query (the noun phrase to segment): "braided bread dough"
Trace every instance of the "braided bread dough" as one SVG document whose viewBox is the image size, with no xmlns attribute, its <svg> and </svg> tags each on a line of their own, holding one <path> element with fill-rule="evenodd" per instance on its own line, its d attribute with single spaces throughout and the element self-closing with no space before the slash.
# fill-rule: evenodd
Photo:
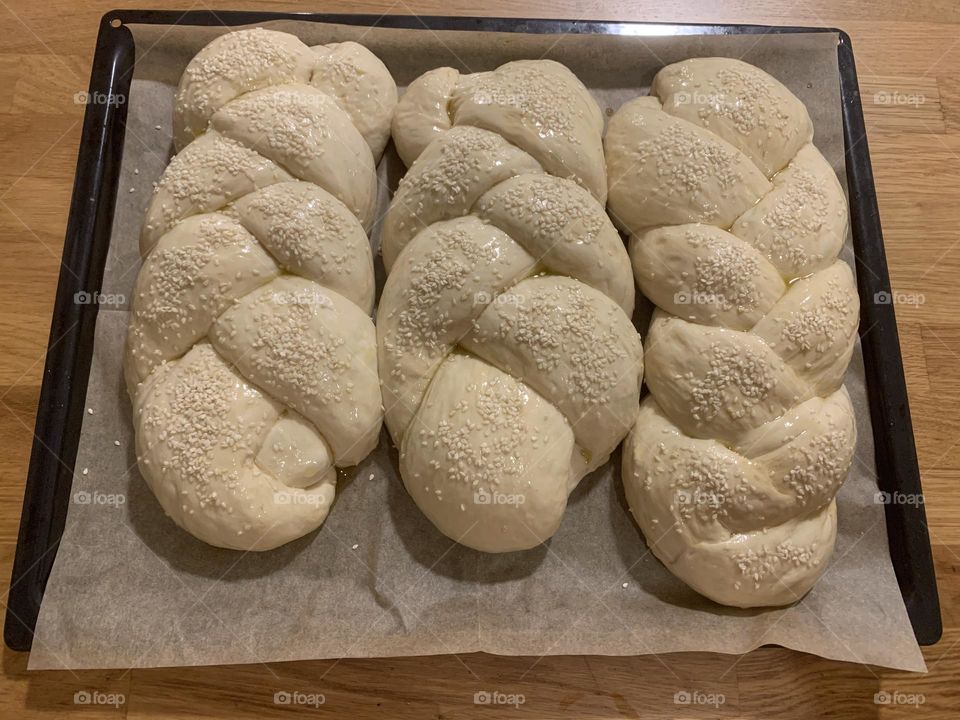
<svg viewBox="0 0 960 720">
<path fill-rule="evenodd" d="M 677 577 L 719 603 L 743 607 L 784 605 L 798 600 L 816 583 L 832 553 L 836 532 L 836 494 L 852 462 L 856 436 L 854 413 L 842 380 L 854 347 L 860 304 L 850 266 L 837 259 L 847 232 L 847 201 L 832 168 L 812 143 L 813 128 L 805 107 L 782 84 L 758 69 L 735 59 L 689 59 L 659 71 L 650 95 L 627 103 L 611 118 L 605 143 L 612 215 L 631 235 L 630 252 L 639 289 L 657 305 L 646 342 L 646 381 L 650 391 L 624 449 L 623 477 L 628 503 L 652 550 Z"/>
<path fill-rule="evenodd" d="M 376 182 L 374 167 L 388 137 L 397 90 L 386 68 L 366 49 L 353 43 L 308 48 L 293 35 L 259 29 L 229 33 L 211 42 L 188 65 L 181 80 L 174 113 L 178 151 L 161 178 L 149 208 L 140 241 L 143 264 L 136 283 L 125 358 L 125 376 L 134 407 L 137 453 L 141 472 L 168 515 L 180 526 L 211 545 L 248 550 L 268 550 L 310 532 L 323 522 L 335 497 L 336 467 L 357 464 L 375 447 L 383 419 L 373 323 L 374 281 L 372 255 L 364 227 L 372 222 Z"/>
<path fill-rule="evenodd" d="M 585 474 L 605 463 L 638 414 L 643 349 L 629 317 L 635 303 L 628 255 L 602 204 L 606 191 L 601 144 L 602 116 L 588 92 L 568 69 L 551 61 L 523 61 L 466 77 L 446 67 L 417 78 L 400 101 L 393 126 L 395 144 L 410 168 L 397 189 L 383 225 L 382 254 L 389 273 L 378 310 L 378 344 L 387 426 L 400 452 L 400 470 L 408 492 L 428 518 L 448 537 L 483 552 L 503 552 L 531 548 L 551 537 L 560 524 L 569 494 Z"/>
</svg>

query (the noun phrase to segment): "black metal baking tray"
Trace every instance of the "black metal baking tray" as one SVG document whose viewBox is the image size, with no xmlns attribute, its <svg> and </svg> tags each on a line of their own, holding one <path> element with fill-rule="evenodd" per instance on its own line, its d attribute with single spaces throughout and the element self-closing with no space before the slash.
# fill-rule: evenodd
<svg viewBox="0 0 960 720">
<path fill-rule="evenodd" d="M 845 32 L 832 28 L 776 27 L 753 25 L 685 25 L 525 19 L 309 14 L 250 12 L 124 10 L 108 12 L 101 20 L 89 87 L 92 97 L 128 96 L 135 57 L 133 37 L 125 24 L 246 25 L 281 19 L 414 29 L 584 34 L 680 35 L 774 34 L 804 32 L 837 33 L 847 175 L 854 246 L 858 265 L 870 271 L 857 273 L 861 305 L 862 344 L 876 451 L 877 480 L 881 491 L 920 495 L 921 485 L 893 305 L 874 302 L 876 294 L 891 292 L 851 42 Z M 87 104 L 48 348 L 4 628 L 5 641 L 12 650 L 29 650 L 42 598 L 64 527 L 81 425 L 98 305 L 74 303 L 74 294 L 100 289 L 111 229 L 125 129 L 127 105 L 107 102 Z M 919 644 L 934 644 L 943 633 L 930 544 L 923 504 L 886 504 L 889 547 L 903 598 Z"/>
</svg>

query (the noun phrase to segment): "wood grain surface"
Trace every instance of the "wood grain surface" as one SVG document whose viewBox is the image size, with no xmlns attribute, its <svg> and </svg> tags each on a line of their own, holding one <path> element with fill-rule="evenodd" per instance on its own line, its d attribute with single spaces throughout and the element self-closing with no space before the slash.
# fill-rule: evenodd
<svg viewBox="0 0 960 720">
<path fill-rule="evenodd" d="M 139 5 L 168 9 L 248 9 L 411 14 L 493 15 L 575 19 L 823 25 L 841 27 L 853 37 L 893 287 L 905 299 L 896 307 L 921 467 L 945 628 L 942 641 L 924 651 L 930 671 L 925 675 L 893 672 L 862 665 L 838 663 L 771 647 L 741 657 L 701 654 L 615 658 L 585 656 L 503 658 L 484 654 L 401 659 L 322 661 L 222 667 L 95 672 L 26 672 L 27 656 L 4 649 L 0 697 L 0 718 L 138 718 L 320 716 L 411 718 L 524 717 L 644 718 L 677 717 L 891 718 L 960 717 L 960 303 L 956 297 L 960 263 L 960 5 L 952 0 L 919 2 L 836 0 L 781 2 L 774 0 L 525 0 L 422 0 L 290 3 L 238 2 L 212 7 L 172 0 Z M 86 89 L 99 18 L 115 4 L 98 0 L 0 0 L 0 391 L 0 579 L 5 597 L 15 543 L 83 112 L 73 95 Z M 274 705 L 276 692 L 301 692 L 300 700 L 326 700 L 319 707 Z M 486 706 L 473 701 L 482 690 L 513 695 L 517 705 Z M 677 705 L 674 695 L 681 690 L 695 690 L 718 703 Z M 76 692 L 96 692 L 117 705 L 75 705 Z M 876 693 L 888 693 L 890 704 L 875 703 Z"/>
</svg>

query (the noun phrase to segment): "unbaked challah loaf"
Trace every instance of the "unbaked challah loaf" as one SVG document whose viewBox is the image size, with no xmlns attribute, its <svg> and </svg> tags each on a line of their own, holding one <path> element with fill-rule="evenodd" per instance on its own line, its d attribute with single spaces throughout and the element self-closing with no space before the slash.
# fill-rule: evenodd
<svg viewBox="0 0 960 720">
<path fill-rule="evenodd" d="M 376 162 L 387 140 L 397 89 L 383 64 L 362 46 L 350 43 L 309 48 L 293 35 L 259 29 L 228 33 L 211 42 L 190 62 L 182 77 L 174 108 L 177 152 L 158 183 L 141 234 L 142 267 L 135 287 L 125 359 L 126 382 L 133 402 L 137 453 L 142 474 L 168 515 L 180 526 L 211 545 L 248 550 L 268 550 L 308 533 L 322 524 L 334 499 L 337 466 L 355 465 L 376 446 L 382 421 L 375 329 L 370 317 L 374 300 L 372 252 L 364 229 L 373 219 Z"/>
<path fill-rule="evenodd" d="M 417 78 L 400 100 L 393 126 L 394 142 L 410 168 L 397 189 L 383 224 L 382 254 L 389 273 L 378 310 L 379 358 L 387 426 L 400 452 L 400 470 L 408 492 L 428 518 L 447 536 L 476 550 L 502 552 L 531 548 L 551 537 L 560 524 L 570 492 L 584 475 L 603 464 L 629 429 L 637 413 L 642 372 L 642 346 L 630 319 L 635 296 L 628 255 L 602 204 L 606 191 L 601 140 L 602 116 L 591 96 L 569 69 L 551 61 L 521 61 L 465 77 L 446 67 Z"/>
<path fill-rule="evenodd" d="M 813 127 L 804 105 L 774 78 L 744 62 L 723 58 L 691 59 L 663 68 L 654 79 L 651 96 L 629 101 L 611 119 L 605 141 L 612 216 L 631 236 L 630 251 L 638 287 L 657 306 L 646 341 L 646 380 L 650 393 L 624 446 L 623 477 L 628 504 L 654 553 L 670 570 L 696 590 L 719 603 L 743 607 L 784 605 L 800 599 L 814 584 L 827 565 L 836 537 L 836 494 L 851 465 L 856 437 L 854 411 L 842 381 L 854 347 L 860 304 L 850 267 L 837 258 L 848 230 L 845 196 L 832 168 L 812 143 Z"/>
</svg>

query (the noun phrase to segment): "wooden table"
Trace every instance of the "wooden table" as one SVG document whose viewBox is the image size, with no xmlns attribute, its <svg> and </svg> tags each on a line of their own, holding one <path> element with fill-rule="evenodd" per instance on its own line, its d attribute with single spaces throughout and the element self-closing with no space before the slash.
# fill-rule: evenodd
<svg viewBox="0 0 960 720">
<path fill-rule="evenodd" d="M 206 668 L 26 673 L 27 656 L 4 649 L 0 713 L 9 718 L 48 717 L 269 717 L 289 713 L 374 717 L 748 717 L 960 717 L 960 360 L 960 303 L 955 282 L 960 272 L 960 77 L 960 6 L 952 0 L 907 3 L 890 0 L 807 0 L 803 2 L 698 0 L 546 0 L 470 2 L 463 0 L 361 0 L 348 5 L 325 0 L 308 4 L 234 2 L 230 8 L 332 12 L 447 14 L 686 22 L 720 22 L 840 26 L 853 37 L 894 291 L 923 301 L 897 310 L 945 625 L 943 640 L 924 652 L 931 672 L 915 675 L 829 661 L 775 648 L 758 650 L 740 658 L 705 654 L 618 658 L 594 657 L 501 658 L 484 654 L 401 659 L 324 661 Z M 0 0 L 0 250 L 4 259 L 0 280 L 0 577 L 5 591 L 14 549 L 83 111 L 73 95 L 86 88 L 99 18 L 118 3 L 97 0 Z M 324 693 L 322 707 L 287 709 L 272 703 L 276 691 Z M 674 704 L 675 691 L 692 687 L 726 698 L 719 708 Z M 494 709 L 474 704 L 474 693 L 484 690 L 523 695 L 523 705 Z M 84 690 L 124 695 L 121 707 L 77 707 L 73 693 Z M 923 695 L 922 706 L 874 704 L 878 691 Z M 208 8 L 172 1 L 143 3 L 158 8 Z"/>
</svg>

